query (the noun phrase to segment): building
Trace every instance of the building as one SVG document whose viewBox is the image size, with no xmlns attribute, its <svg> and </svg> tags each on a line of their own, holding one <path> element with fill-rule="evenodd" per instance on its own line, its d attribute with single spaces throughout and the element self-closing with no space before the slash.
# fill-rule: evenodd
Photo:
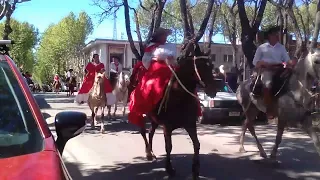
<svg viewBox="0 0 320 180">
<path fill-rule="evenodd" d="M 136 59 L 134 55 L 131 50 L 129 42 L 126 40 L 99 39 L 98 39 L 89 42 L 83 50 L 86 58 L 84 65 L 88 63 L 92 56 L 92 55 L 96 53 L 100 55 L 101 62 L 104 63 L 108 73 L 109 69 L 110 60 L 114 57 L 118 58 L 125 69 L 129 70 L 135 65 Z M 225 65 L 225 67 L 231 67 L 233 59 L 232 46 L 229 44 L 219 44 L 213 43 L 211 46 L 211 59 L 214 64 L 217 67 L 221 65 Z M 240 64 L 240 59 L 243 59 L 243 55 L 241 46 L 239 44 L 238 49 L 237 58 L 237 64 Z M 179 55 L 181 44 L 176 44 L 177 48 L 178 55 Z M 137 49 L 139 50 L 138 42 L 135 42 Z M 203 47 L 204 43 L 200 43 L 200 47 Z"/>
</svg>

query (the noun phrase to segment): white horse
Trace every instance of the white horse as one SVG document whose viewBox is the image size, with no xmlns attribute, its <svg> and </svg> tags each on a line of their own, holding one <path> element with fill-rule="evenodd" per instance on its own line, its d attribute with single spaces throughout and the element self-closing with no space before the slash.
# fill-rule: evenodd
<svg viewBox="0 0 320 180">
<path fill-rule="evenodd" d="M 312 117 L 309 112 L 312 108 L 313 96 L 309 90 L 311 87 L 310 79 L 319 79 L 320 75 L 320 49 L 316 50 L 311 50 L 309 54 L 304 59 L 300 59 L 295 67 L 291 76 L 286 80 L 287 84 L 288 90 L 283 92 L 274 103 L 274 110 L 278 118 L 278 123 L 276 139 L 270 157 L 274 161 L 276 158 L 278 148 L 281 141 L 284 130 L 287 125 L 295 126 L 300 124 L 305 132 L 311 137 L 316 149 L 320 156 L 320 142 L 314 127 L 312 125 Z M 243 109 L 246 117 L 240 137 L 240 152 L 245 152 L 244 145 L 244 136 L 247 128 L 255 139 L 261 157 L 267 158 L 267 154 L 258 139 L 254 129 L 253 122 L 260 111 L 266 112 L 266 107 L 262 100 L 262 97 L 256 97 L 251 94 L 250 85 L 253 79 L 250 79 L 240 84 L 237 91 L 237 98 Z"/>
<path fill-rule="evenodd" d="M 117 82 L 113 91 L 113 95 L 114 94 L 116 98 L 116 103 L 115 101 L 114 108 L 113 117 L 115 117 L 117 109 L 117 106 L 119 102 L 122 102 L 123 106 L 122 112 L 123 114 L 123 116 L 125 116 L 127 103 L 128 101 L 128 86 L 130 82 L 129 77 L 130 76 L 126 74 L 122 72 L 121 72 L 118 78 Z M 108 116 L 111 117 L 111 108 L 109 105 L 108 110 Z"/>
</svg>

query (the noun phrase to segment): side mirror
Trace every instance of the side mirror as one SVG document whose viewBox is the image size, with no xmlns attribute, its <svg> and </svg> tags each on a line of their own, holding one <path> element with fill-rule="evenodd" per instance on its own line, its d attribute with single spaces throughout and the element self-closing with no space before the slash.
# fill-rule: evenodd
<svg viewBox="0 0 320 180">
<path fill-rule="evenodd" d="M 65 111 L 57 114 L 55 118 L 55 125 L 57 136 L 56 144 L 59 151 L 62 155 L 62 153 L 67 142 L 70 139 L 77 136 L 83 132 L 85 128 L 87 117 L 85 113 L 72 111 Z"/>
</svg>

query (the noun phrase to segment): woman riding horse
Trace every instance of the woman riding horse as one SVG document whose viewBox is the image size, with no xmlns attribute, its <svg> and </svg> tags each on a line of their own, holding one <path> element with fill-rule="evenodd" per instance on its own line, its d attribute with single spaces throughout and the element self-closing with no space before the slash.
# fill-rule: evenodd
<svg viewBox="0 0 320 180">
<path fill-rule="evenodd" d="M 89 93 L 89 92 L 93 86 L 96 72 L 104 72 L 105 70 L 104 64 L 100 62 L 98 54 L 94 54 L 91 62 L 88 63 L 85 69 L 86 74 L 81 88 L 80 89 L 77 96 L 76 95 L 75 102 L 76 102 L 80 104 L 84 104 L 83 103 L 88 101 Z M 104 79 L 104 85 L 105 91 L 107 98 L 107 104 L 109 104 L 111 105 L 115 103 L 115 97 L 112 93 L 112 89 L 111 85 L 109 81 L 105 76 Z"/>
<path fill-rule="evenodd" d="M 55 74 L 53 83 L 53 87 L 55 92 L 58 93 L 59 90 L 61 86 L 60 79 L 60 78 L 58 74 Z"/>
<path fill-rule="evenodd" d="M 140 127 L 144 127 L 143 114 L 146 114 L 153 110 L 163 96 L 166 87 L 170 80 L 172 73 L 169 67 L 176 68 L 176 46 L 172 47 L 166 43 L 167 37 L 171 34 L 171 30 L 162 28 L 156 30 L 151 39 L 151 43 L 146 47 L 144 55 L 142 59 L 142 64 L 146 70 L 141 77 L 141 81 L 133 91 L 131 94 L 129 108 L 130 112 L 128 116 L 128 121 Z M 200 103 L 199 105 L 199 115 L 201 115 Z M 142 72 L 144 71 L 142 68 Z"/>
</svg>

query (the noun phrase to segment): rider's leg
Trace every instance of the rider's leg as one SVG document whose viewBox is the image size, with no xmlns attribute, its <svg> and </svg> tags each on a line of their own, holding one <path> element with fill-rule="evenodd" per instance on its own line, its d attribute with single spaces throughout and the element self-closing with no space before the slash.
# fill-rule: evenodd
<svg viewBox="0 0 320 180">
<path fill-rule="evenodd" d="M 272 94 L 271 90 L 272 84 L 273 73 L 272 71 L 264 70 L 261 74 L 261 80 L 264 86 L 263 93 L 264 95 L 263 100 L 264 98 L 264 102 L 267 108 L 267 112 L 266 112 L 269 119 L 275 118 L 274 117 L 274 113 L 272 107 Z"/>
</svg>

